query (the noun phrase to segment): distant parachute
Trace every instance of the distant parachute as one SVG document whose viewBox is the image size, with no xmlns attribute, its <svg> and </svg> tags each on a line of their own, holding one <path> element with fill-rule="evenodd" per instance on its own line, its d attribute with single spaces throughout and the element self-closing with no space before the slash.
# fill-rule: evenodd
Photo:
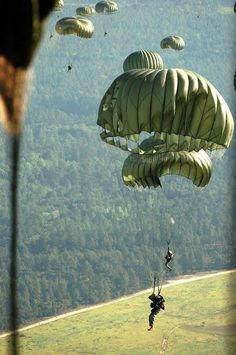
<svg viewBox="0 0 236 355">
<path fill-rule="evenodd" d="M 232 138 L 234 127 L 233 117 L 224 99 L 211 83 L 197 73 L 180 69 L 146 70 L 140 69 L 127 71 L 116 78 L 107 91 L 101 101 L 99 109 L 97 124 L 105 130 L 101 134 L 102 140 L 109 144 L 113 145 L 134 153 L 148 154 L 157 152 L 178 151 L 198 151 L 202 149 L 210 150 L 228 147 Z M 140 139 L 143 132 L 148 132 L 153 135 L 141 143 Z"/>
<path fill-rule="evenodd" d="M 79 16 L 85 16 L 83 17 L 92 16 L 94 13 L 95 15 L 95 10 L 92 6 L 88 5 L 84 6 L 83 6 L 76 9 L 76 14 Z"/>
<path fill-rule="evenodd" d="M 64 1 L 62 0 L 55 0 L 54 11 L 58 11 L 62 10 L 62 9 L 64 6 Z"/>
<path fill-rule="evenodd" d="M 171 48 L 175 50 L 180 50 L 184 49 L 185 45 L 185 43 L 182 37 L 174 35 L 172 35 L 163 39 L 160 44 L 161 48 L 165 49 L 166 48 Z"/>
<path fill-rule="evenodd" d="M 95 6 L 95 11 L 100 14 L 112 14 L 118 11 L 118 6 L 116 2 L 107 0 L 101 0 L 103 1 L 99 1 Z"/>
<path fill-rule="evenodd" d="M 71 17 L 67 17 L 60 19 L 56 24 L 55 29 L 59 35 L 66 35 L 73 34 L 83 38 L 91 38 L 93 34 L 94 30 L 94 28 L 93 23 L 89 20 L 84 18 Z"/>
<path fill-rule="evenodd" d="M 128 158 L 125 161 L 122 170 L 122 178 L 125 185 L 132 187 L 139 187 L 148 188 L 161 186 L 160 177 L 166 175 L 179 175 L 191 180 L 193 184 L 199 187 L 203 187 L 207 185 L 211 177 L 212 165 L 210 158 L 204 150 L 200 150 L 199 152 L 194 151 L 188 152 L 184 151 L 176 152 L 168 152 L 150 155 L 146 155 L 130 154 Z"/>
<path fill-rule="evenodd" d="M 127 57 L 124 62 L 123 65 L 124 72 L 134 69 L 163 69 L 163 61 L 160 55 L 156 52 L 144 50 L 140 50 L 132 53 L 128 56 Z"/>
</svg>

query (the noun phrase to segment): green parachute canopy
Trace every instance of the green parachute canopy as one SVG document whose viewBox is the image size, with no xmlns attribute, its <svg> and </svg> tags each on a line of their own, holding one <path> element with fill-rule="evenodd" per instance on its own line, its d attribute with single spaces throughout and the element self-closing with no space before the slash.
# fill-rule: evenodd
<svg viewBox="0 0 236 355">
<path fill-rule="evenodd" d="M 62 9 L 64 6 L 64 1 L 62 0 L 55 0 L 55 2 L 54 9 L 52 10 L 57 11 L 63 10 Z"/>
<path fill-rule="evenodd" d="M 82 6 L 76 9 L 76 14 L 79 16 L 85 16 L 83 17 L 92 16 L 94 13 L 95 15 L 95 10 L 92 6 L 88 5 L 84 6 Z"/>
<path fill-rule="evenodd" d="M 163 61 L 160 55 L 156 52 L 144 50 L 140 50 L 132 53 L 128 56 L 127 57 L 124 62 L 123 65 L 124 72 L 134 69 L 163 69 Z"/>
<path fill-rule="evenodd" d="M 112 1 L 108 1 L 102 0 L 104 1 L 99 1 L 95 6 L 95 11 L 100 14 L 112 14 L 118 11 L 118 6 L 116 2 Z"/>
<path fill-rule="evenodd" d="M 160 44 L 161 48 L 165 49 L 166 48 L 171 48 L 175 50 L 180 50 L 184 49 L 185 45 L 185 43 L 182 37 L 174 35 L 172 35 L 163 39 Z"/>
<path fill-rule="evenodd" d="M 205 187 L 209 182 L 211 177 L 212 167 L 211 161 L 207 154 L 203 149 L 198 152 L 193 151 L 191 152 L 182 151 L 178 152 L 168 152 L 149 155 L 130 154 L 124 163 L 122 170 L 122 178 L 125 185 L 132 187 L 139 187 L 148 188 L 161 186 L 159 177 L 166 175 L 179 175 L 191 180 L 193 184 L 199 187 Z"/>
<path fill-rule="evenodd" d="M 73 34 L 83 38 L 91 38 L 93 34 L 94 30 L 94 28 L 93 24 L 90 20 L 82 18 L 74 17 L 66 17 L 61 19 L 56 23 L 55 28 L 58 34 L 63 35 L 68 35 Z"/>
<path fill-rule="evenodd" d="M 154 149 L 161 148 L 157 151 L 198 151 L 202 149 L 210 150 L 228 147 L 232 138 L 234 127 L 233 117 L 224 99 L 211 83 L 197 73 L 180 69 L 146 70 L 142 69 L 127 71 L 114 80 L 102 99 L 99 108 L 97 124 L 104 129 L 100 136 L 105 142 L 131 152 L 142 153 L 150 153 L 150 149 L 143 147 L 141 137 L 144 132 L 150 132 Z"/>
</svg>

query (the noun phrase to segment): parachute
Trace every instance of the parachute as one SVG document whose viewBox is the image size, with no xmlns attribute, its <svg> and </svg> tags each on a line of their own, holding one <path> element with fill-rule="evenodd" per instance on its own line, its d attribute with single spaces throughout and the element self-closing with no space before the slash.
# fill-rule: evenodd
<svg viewBox="0 0 236 355">
<path fill-rule="evenodd" d="M 174 35 L 172 35 L 163 39 L 160 44 L 161 48 L 165 49 L 166 48 L 171 48 L 175 50 L 180 50 L 184 49 L 185 45 L 185 43 L 182 37 Z"/>
<path fill-rule="evenodd" d="M 100 14 L 112 14 L 118 11 L 118 6 L 116 2 L 107 0 L 101 0 L 103 1 L 99 1 L 95 6 L 95 11 Z"/>
<path fill-rule="evenodd" d="M 177 151 L 198 151 L 202 149 L 214 150 L 228 147 L 232 138 L 234 127 L 233 117 L 224 99 L 211 83 L 197 73 L 180 69 L 147 70 L 139 69 L 127 71 L 114 80 L 102 99 L 99 108 L 97 124 L 103 128 L 101 135 L 102 141 L 133 153 L 146 154 L 158 152 Z M 148 142 L 140 143 L 142 132 L 148 132 L 152 134 Z M 145 148 L 145 144 L 150 147 Z"/>
<path fill-rule="evenodd" d="M 122 178 L 125 185 L 132 187 L 139 187 L 148 188 L 161 186 L 160 177 L 166 175 L 177 175 L 182 176 L 191 180 L 193 184 L 199 187 L 203 187 L 207 185 L 211 177 L 212 165 L 210 158 L 204 150 L 200 150 L 199 152 L 194 151 L 188 152 L 184 151 L 176 152 L 170 152 L 148 155 L 130 154 L 124 163 L 122 170 Z"/>
<path fill-rule="evenodd" d="M 66 17 L 61 19 L 56 23 L 55 28 L 56 32 L 61 35 L 66 35 L 73 34 L 83 38 L 91 38 L 93 34 L 94 30 L 94 28 L 93 24 L 90 20 L 82 18 L 74 17 Z"/>
<path fill-rule="evenodd" d="M 62 10 L 62 9 L 64 6 L 64 1 L 62 0 L 55 0 L 54 11 L 58 11 Z"/>
<path fill-rule="evenodd" d="M 156 52 L 144 50 L 140 50 L 132 53 L 128 56 L 127 57 L 124 62 L 123 65 L 124 72 L 134 69 L 163 69 L 163 61 L 160 55 Z"/>
<path fill-rule="evenodd" d="M 85 16 L 83 17 L 92 16 L 94 13 L 95 15 L 95 10 L 92 6 L 88 5 L 84 6 L 83 6 L 76 9 L 76 14 L 79 16 Z"/>
</svg>

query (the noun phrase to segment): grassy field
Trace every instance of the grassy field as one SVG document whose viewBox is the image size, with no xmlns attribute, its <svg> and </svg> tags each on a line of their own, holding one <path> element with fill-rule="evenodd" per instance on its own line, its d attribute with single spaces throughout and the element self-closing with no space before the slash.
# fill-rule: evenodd
<svg viewBox="0 0 236 355">
<path fill-rule="evenodd" d="M 166 309 L 157 316 L 153 332 L 147 332 L 148 324 L 147 320 L 150 308 L 146 294 L 124 300 L 98 309 L 92 310 L 25 331 L 20 336 L 21 354 L 45 355 L 54 354 L 99 354 L 103 355 L 110 354 L 133 354 L 144 355 L 154 354 L 193 355 L 210 354 L 231 355 L 236 354 L 236 273 L 233 273 L 193 282 L 183 285 L 177 285 L 164 289 L 162 293 L 166 300 Z M 0 355 L 7 355 L 7 342 L 10 338 L 2 338 L 0 342 Z"/>
</svg>

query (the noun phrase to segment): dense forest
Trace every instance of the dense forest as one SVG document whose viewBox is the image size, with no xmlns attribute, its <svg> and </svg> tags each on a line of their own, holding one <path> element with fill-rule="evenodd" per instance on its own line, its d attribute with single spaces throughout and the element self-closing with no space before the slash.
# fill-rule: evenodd
<svg viewBox="0 0 236 355">
<path fill-rule="evenodd" d="M 57 19 L 66 16 L 74 16 L 77 6 L 73 0 L 65 0 L 65 8 L 60 12 L 53 12 L 48 21 L 42 43 L 31 69 L 31 86 L 21 154 L 19 206 L 20 210 L 20 237 L 18 250 L 20 321 L 21 325 L 71 309 L 106 300 L 151 286 L 153 271 L 157 271 L 161 280 L 170 276 L 164 271 L 163 260 L 169 239 L 175 254 L 173 275 L 195 271 L 235 267 L 235 236 L 236 224 L 233 213 L 236 207 L 236 189 L 234 176 L 235 158 L 235 140 L 224 154 L 211 154 L 213 162 L 213 175 L 208 186 L 201 190 L 186 179 L 172 176 L 162 178 L 163 188 L 144 190 L 129 189 L 123 185 L 121 174 L 122 164 L 128 154 L 102 142 L 99 135 L 100 129 L 96 124 L 99 103 L 109 85 L 122 71 L 123 61 L 131 52 L 142 49 L 157 51 L 162 56 L 165 68 L 182 68 L 192 70 L 206 77 L 221 93 L 235 116 L 235 92 L 233 88 L 233 76 L 235 69 L 235 15 L 233 11 L 234 1 L 222 0 L 197 0 L 193 2 L 169 0 L 119 0 L 119 12 L 111 16 L 95 15 L 92 19 L 95 29 L 94 38 L 84 39 L 74 36 L 59 36 L 54 29 Z M 4 330 L 8 328 L 9 246 L 10 228 L 9 205 L 9 148 L 7 139 L 1 130 L 0 169 L 0 329 Z M 187 44 L 185 50 L 179 52 L 160 48 L 160 42 L 163 37 L 174 33 L 182 36 Z M 67 73 L 67 68 L 71 63 L 73 69 Z M 170 222 L 171 216 L 175 221 L 174 226 Z"/>
</svg>

